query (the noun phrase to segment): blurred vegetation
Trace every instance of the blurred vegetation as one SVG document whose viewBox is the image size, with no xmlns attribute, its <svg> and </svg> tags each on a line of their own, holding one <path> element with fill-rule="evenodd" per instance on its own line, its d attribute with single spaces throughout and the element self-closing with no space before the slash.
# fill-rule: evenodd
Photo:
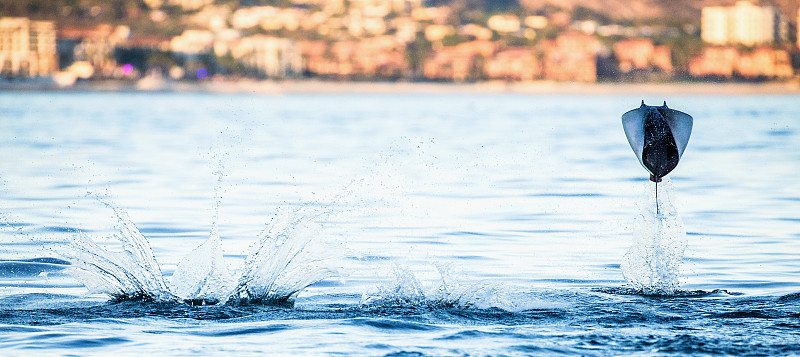
<svg viewBox="0 0 800 357">
<path fill-rule="evenodd" d="M 424 61 L 432 51 L 431 43 L 424 38 L 424 36 L 418 36 L 414 42 L 409 43 L 406 47 L 405 57 L 411 72 L 410 78 L 414 79 L 418 79 L 422 78 Z"/>
<path fill-rule="evenodd" d="M 611 19 L 605 15 L 587 7 L 581 6 L 577 6 L 572 10 L 571 17 L 573 20 L 582 21 L 596 21 L 601 24 L 607 24 L 612 23 Z"/>
<path fill-rule="evenodd" d="M 0 13 L 4 16 L 22 16 L 37 19 L 61 20 L 66 19 L 80 21 L 87 21 L 110 22 L 126 18 L 131 9 L 145 10 L 147 5 L 141 0 L 0 0 Z"/>
</svg>

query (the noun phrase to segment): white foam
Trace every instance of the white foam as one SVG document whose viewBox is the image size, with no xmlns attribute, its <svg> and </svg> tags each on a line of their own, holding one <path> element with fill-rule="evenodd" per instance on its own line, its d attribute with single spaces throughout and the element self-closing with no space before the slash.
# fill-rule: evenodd
<svg viewBox="0 0 800 357">
<path fill-rule="evenodd" d="M 676 292 L 680 284 L 680 266 L 687 244 L 687 240 L 683 223 L 672 202 L 673 198 L 673 187 L 670 179 L 664 178 L 662 182 L 658 184 L 658 194 L 656 200 L 656 191 L 653 183 L 648 181 L 644 187 L 644 199 L 640 201 L 647 204 L 641 205 L 639 214 L 635 217 L 633 227 L 633 243 L 623 258 L 621 270 L 628 284 L 633 288 L 645 294 L 657 294 L 670 295 Z"/>
<path fill-rule="evenodd" d="M 389 284 L 377 286 L 375 290 L 365 292 L 362 296 L 360 304 L 365 305 L 396 305 L 419 306 L 453 306 L 485 308 L 496 307 L 508 309 L 512 306 L 500 289 L 499 285 L 483 281 L 467 281 L 456 278 L 449 267 L 442 264 L 434 264 L 439 275 L 439 281 L 422 283 L 412 271 L 395 264 L 393 268 L 393 279 Z"/>
</svg>

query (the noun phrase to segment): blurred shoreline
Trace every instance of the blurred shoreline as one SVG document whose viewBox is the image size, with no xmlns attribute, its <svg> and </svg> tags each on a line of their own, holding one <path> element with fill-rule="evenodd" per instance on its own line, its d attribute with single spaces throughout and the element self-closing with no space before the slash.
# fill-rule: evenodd
<svg viewBox="0 0 800 357">
<path fill-rule="evenodd" d="M 651 83 L 584 83 L 543 81 L 519 82 L 490 81 L 469 83 L 334 81 L 309 80 L 266 81 L 231 81 L 183 82 L 142 82 L 100 81 L 80 82 L 68 87 L 59 87 L 48 81 L 0 81 L 0 92 L 178 92 L 279 95 L 284 94 L 423 94 L 431 93 L 476 94 L 508 93 L 529 94 L 573 94 L 596 95 L 643 94 L 667 94 L 728 95 L 777 94 L 800 95 L 800 82 L 734 83 L 689 82 Z"/>
</svg>

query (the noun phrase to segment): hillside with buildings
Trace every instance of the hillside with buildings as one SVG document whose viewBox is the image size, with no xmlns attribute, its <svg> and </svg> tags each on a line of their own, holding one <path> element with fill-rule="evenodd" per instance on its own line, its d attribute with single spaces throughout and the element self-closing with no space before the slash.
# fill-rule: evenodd
<svg viewBox="0 0 800 357">
<path fill-rule="evenodd" d="M 714 6 L 734 6 L 738 0 L 519 0 L 522 7 L 535 10 L 550 6 L 560 7 L 570 10 L 578 8 L 586 8 L 610 18 L 634 20 L 650 19 L 680 18 L 689 20 L 698 19 L 703 8 Z M 800 3 L 796 0 L 762 0 L 757 3 L 762 6 L 773 6 L 779 9 L 786 15 L 797 14 Z"/>
<path fill-rule="evenodd" d="M 473 0 L 277 0 L 269 1 L 247 0 L 0 0 L 0 75 L 5 80 L 44 78 L 66 86 L 77 81 L 107 80 L 164 82 L 173 81 L 318 78 L 332 80 L 476 81 L 489 80 L 520 81 L 544 80 L 582 82 L 610 81 L 633 82 L 687 80 L 786 80 L 794 78 L 800 64 L 797 42 L 799 11 L 787 14 L 793 3 L 779 0 L 775 3 L 642 0 L 615 0 L 605 1 L 571 0 L 554 3 L 543 0 L 503 1 Z"/>
</svg>

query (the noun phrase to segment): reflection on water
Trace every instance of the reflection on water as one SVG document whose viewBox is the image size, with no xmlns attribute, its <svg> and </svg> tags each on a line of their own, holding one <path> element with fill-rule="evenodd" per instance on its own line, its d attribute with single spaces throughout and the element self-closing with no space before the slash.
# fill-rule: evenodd
<svg viewBox="0 0 800 357">
<path fill-rule="evenodd" d="M 800 133 L 796 128 L 800 102 L 791 96 L 683 97 L 468 95 L 304 95 L 274 96 L 174 94 L 25 93 L 0 96 L 0 331 L 0 347 L 14 352 L 33 347 L 55 354 L 116 351 L 121 346 L 172 354 L 238 352 L 307 353 L 387 354 L 401 351 L 434 355 L 464 354 L 796 353 L 798 272 L 800 189 L 793 181 L 800 169 Z M 659 187 L 663 212 L 653 213 L 652 187 L 631 155 L 618 121 L 620 114 L 643 99 L 648 102 L 670 101 L 695 117 L 692 144 L 671 176 L 671 186 Z M 68 272 L 77 272 L 92 289 L 115 297 L 141 293 L 140 301 L 109 302 L 106 295 L 93 295 Z M 173 296 L 211 302 L 224 300 L 232 294 L 234 301 L 257 303 L 192 306 Z M 286 298 L 295 305 L 268 305 Z"/>
</svg>

